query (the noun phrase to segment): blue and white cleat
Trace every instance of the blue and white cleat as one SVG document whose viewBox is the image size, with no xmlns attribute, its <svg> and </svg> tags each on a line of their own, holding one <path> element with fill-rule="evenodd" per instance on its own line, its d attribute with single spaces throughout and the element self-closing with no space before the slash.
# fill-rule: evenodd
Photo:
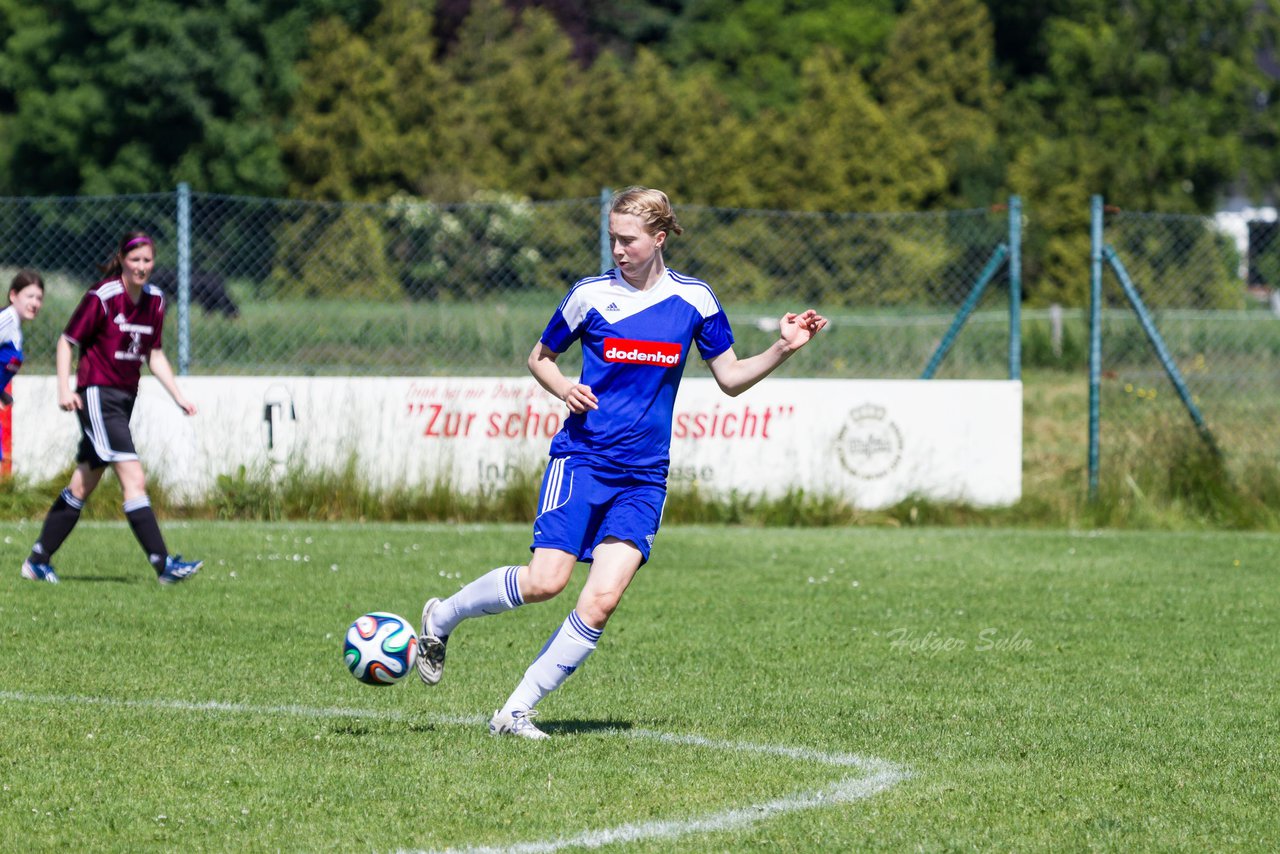
<svg viewBox="0 0 1280 854">
<path fill-rule="evenodd" d="M 181 555 L 171 555 L 166 558 L 165 568 L 158 576 L 159 583 L 163 585 L 172 585 L 186 580 L 197 573 L 203 565 L 203 561 L 194 561 L 186 562 L 181 559 Z"/>
<path fill-rule="evenodd" d="M 544 740 L 550 737 L 536 726 L 531 719 L 538 714 L 536 710 L 531 709 L 526 711 L 515 710 L 504 715 L 500 710 L 496 711 L 489 724 L 489 728 L 491 736 L 508 735 L 534 740 Z"/>
<path fill-rule="evenodd" d="M 23 578 L 35 581 L 42 581 L 52 583 L 59 583 L 59 578 L 51 564 L 33 563 L 28 560 L 23 562 L 21 569 L 21 574 Z"/>
</svg>

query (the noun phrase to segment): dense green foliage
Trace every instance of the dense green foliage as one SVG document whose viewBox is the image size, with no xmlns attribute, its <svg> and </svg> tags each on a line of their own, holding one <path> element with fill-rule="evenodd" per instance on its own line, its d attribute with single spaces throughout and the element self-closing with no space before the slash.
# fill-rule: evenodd
<svg viewBox="0 0 1280 854">
<path fill-rule="evenodd" d="M 532 200 L 594 197 L 602 187 L 639 183 L 666 187 L 679 202 L 731 207 L 840 211 L 928 210 L 983 206 L 1020 193 L 1033 220 L 1027 230 L 1026 293 L 1033 304 L 1080 303 L 1086 275 L 1087 198 L 1097 192 L 1125 209 L 1204 214 L 1227 192 L 1268 193 L 1280 175 L 1275 49 L 1280 40 L 1280 0 L 1227 0 L 1171 6 L 1158 0 L 993 3 L 980 0 L 749 0 L 629 0 L 620 3 L 396 0 L 206 3 L 143 0 L 125 9 L 79 0 L 37 4 L 0 0 L 0 195 L 154 193 L 186 180 L 198 191 L 349 201 L 457 202 L 485 194 Z M 352 222 L 312 220 L 296 226 L 313 239 L 359 237 Z M 302 260 L 285 258 L 270 263 L 293 277 Z M 421 264 L 417 279 L 410 292 L 431 291 Z M 361 291 L 376 296 L 386 283 L 371 283 Z"/>
<path fill-rule="evenodd" d="M 766 107 L 784 111 L 804 95 L 800 81 L 804 64 L 816 45 L 834 49 L 865 71 L 884 58 L 888 37 L 894 28 L 893 0 L 747 0 L 690 0 L 660 49 L 676 66 L 709 70 L 738 106 L 752 113 Z"/>
<path fill-rule="evenodd" d="M 0 1 L 0 193 L 18 195 L 113 194 L 164 191 L 180 180 L 214 192 L 279 193 L 287 183 L 276 137 L 298 79 L 293 66 L 305 45 L 305 29 L 318 17 L 340 13 L 358 18 L 368 4 L 313 0 L 297 4 L 254 0 L 234 4 L 151 0 L 123 5 L 76 0 L 31 3 L 19 0 Z"/>
</svg>

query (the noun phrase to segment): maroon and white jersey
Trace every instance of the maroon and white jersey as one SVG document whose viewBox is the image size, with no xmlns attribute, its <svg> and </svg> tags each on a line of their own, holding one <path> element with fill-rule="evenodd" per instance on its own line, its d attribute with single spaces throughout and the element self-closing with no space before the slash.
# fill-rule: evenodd
<svg viewBox="0 0 1280 854">
<path fill-rule="evenodd" d="M 130 299 L 122 282 L 117 278 L 98 283 L 88 290 L 64 330 L 63 337 L 79 347 L 80 354 L 76 377 L 78 389 L 90 386 L 110 386 L 136 394 L 142 365 L 147 362 L 152 350 L 162 346 L 162 329 L 165 309 L 162 290 L 150 284 L 144 286 L 137 304 Z"/>
</svg>

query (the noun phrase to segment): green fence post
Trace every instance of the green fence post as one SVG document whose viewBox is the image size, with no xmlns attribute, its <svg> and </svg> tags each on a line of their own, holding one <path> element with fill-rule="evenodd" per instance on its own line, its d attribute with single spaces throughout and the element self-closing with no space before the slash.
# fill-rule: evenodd
<svg viewBox="0 0 1280 854">
<path fill-rule="evenodd" d="M 1095 194 L 1091 199 L 1091 263 L 1090 286 L 1089 353 L 1089 413 L 1088 436 L 1088 499 L 1090 503 L 1096 501 L 1098 488 L 1101 355 L 1101 333 L 1103 234 L 1103 197 Z"/>
<path fill-rule="evenodd" d="M 1021 380 L 1021 258 L 1022 222 L 1021 201 L 1019 196 L 1014 195 L 1009 198 L 1008 235 L 1009 256 L 1008 263 L 1009 291 L 1009 320 L 1010 324 L 1009 343 L 1009 379 L 1014 380 Z"/>
<path fill-rule="evenodd" d="M 184 376 L 188 374 L 190 362 L 190 333 L 189 326 L 190 304 L 190 261 L 191 195 L 189 183 L 181 182 L 177 188 L 177 265 L 178 355 L 178 374 Z"/>
<path fill-rule="evenodd" d="M 610 205 L 612 198 L 612 191 L 607 187 L 602 189 L 600 199 L 600 214 L 599 237 L 601 260 L 601 273 L 606 272 L 614 266 L 612 257 L 611 242 L 609 235 L 609 221 Z"/>
</svg>

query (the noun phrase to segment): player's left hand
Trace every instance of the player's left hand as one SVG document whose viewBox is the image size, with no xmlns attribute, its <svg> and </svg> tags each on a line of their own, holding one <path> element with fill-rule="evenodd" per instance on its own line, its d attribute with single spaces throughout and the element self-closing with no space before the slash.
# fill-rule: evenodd
<svg viewBox="0 0 1280 854">
<path fill-rule="evenodd" d="M 188 401 L 184 398 L 175 400 L 175 402 L 184 413 L 188 416 L 193 416 L 197 414 L 197 408 L 195 404 Z"/>
<path fill-rule="evenodd" d="M 799 349 L 809 342 L 813 336 L 827 325 L 828 320 L 811 308 L 800 314 L 788 313 L 780 319 L 780 334 L 781 338 L 791 350 Z"/>
</svg>

